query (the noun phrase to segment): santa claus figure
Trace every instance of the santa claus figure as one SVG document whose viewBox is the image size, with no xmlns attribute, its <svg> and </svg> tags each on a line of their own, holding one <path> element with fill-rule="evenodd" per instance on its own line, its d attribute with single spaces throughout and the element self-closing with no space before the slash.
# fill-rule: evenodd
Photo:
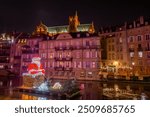
<svg viewBox="0 0 150 117">
<path fill-rule="evenodd" d="M 28 73 L 32 75 L 32 77 L 34 77 L 35 79 L 36 76 L 45 75 L 45 70 L 43 69 L 40 61 L 42 59 L 39 57 L 34 57 L 32 58 L 32 62 L 33 63 L 29 64 L 27 71 L 28 69 Z"/>
</svg>

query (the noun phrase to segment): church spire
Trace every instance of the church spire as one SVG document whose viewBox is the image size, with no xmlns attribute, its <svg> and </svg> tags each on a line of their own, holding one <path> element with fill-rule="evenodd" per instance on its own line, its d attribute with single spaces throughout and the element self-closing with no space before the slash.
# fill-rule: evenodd
<svg viewBox="0 0 150 117">
<path fill-rule="evenodd" d="M 95 31 L 94 24 L 93 20 L 89 28 L 89 33 L 94 33 Z"/>
</svg>

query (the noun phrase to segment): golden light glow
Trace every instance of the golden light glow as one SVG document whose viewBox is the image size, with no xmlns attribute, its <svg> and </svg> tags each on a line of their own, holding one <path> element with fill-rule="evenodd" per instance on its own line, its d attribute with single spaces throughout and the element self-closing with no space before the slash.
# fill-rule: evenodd
<svg viewBox="0 0 150 117">
<path fill-rule="evenodd" d="M 113 64 L 116 66 L 118 66 L 118 61 L 114 61 Z"/>
</svg>

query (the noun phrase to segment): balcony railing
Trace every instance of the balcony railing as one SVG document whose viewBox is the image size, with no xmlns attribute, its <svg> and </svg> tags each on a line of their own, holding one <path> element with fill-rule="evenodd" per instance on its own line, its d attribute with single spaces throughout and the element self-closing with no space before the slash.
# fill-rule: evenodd
<svg viewBox="0 0 150 117">
<path fill-rule="evenodd" d="M 133 48 L 129 48 L 129 52 L 134 52 L 135 50 Z"/>
<path fill-rule="evenodd" d="M 9 60 L 2 60 L 4 59 L 0 60 L 0 63 L 9 63 Z"/>
<path fill-rule="evenodd" d="M 4 47 L 0 47 L 0 49 L 10 49 L 12 47 L 8 46 L 2 46 Z"/>
<path fill-rule="evenodd" d="M 67 50 L 74 50 L 87 49 L 99 49 L 100 47 L 100 45 L 93 45 L 85 46 L 87 45 L 83 46 L 79 45 L 80 46 L 69 46 L 55 47 L 56 52 L 57 51 L 62 50 L 62 51 Z"/>
<path fill-rule="evenodd" d="M 22 50 L 22 53 L 25 54 L 35 54 L 40 52 L 37 50 Z"/>
<path fill-rule="evenodd" d="M 81 46 L 73 46 L 74 51 L 75 50 L 79 50 L 84 48 Z"/>
<path fill-rule="evenodd" d="M 25 58 L 23 58 L 23 62 L 31 62 L 31 59 Z"/>
<path fill-rule="evenodd" d="M 71 46 L 64 46 L 60 47 L 55 47 L 55 49 L 56 51 L 61 50 L 72 50 L 74 48 Z"/>
<path fill-rule="evenodd" d="M 66 71 L 72 71 L 74 69 L 71 67 L 67 67 L 63 69 Z"/>
<path fill-rule="evenodd" d="M 137 48 L 138 51 L 143 51 L 143 48 Z"/>
<path fill-rule="evenodd" d="M 10 53 L 0 53 L 0 56 L 10 56 Z"/>
<path fill-rule="evenodd" d="M 145 51 L 150 51 L 150 48 L 145 48 Z"/>
<path fill-rule="evenodd" d="M 59 71 L 63 71 L 64 69 L 64 67 L 60 66 L 58 67 L 54 67 L 55 70 Z"/>
<path fill-rule="evenodd" d="M 55 61 L 72 61 L 73 58 L 71 57 L 62 58 L 58 57 L 54 57 Z"/>
<path fill-rule="evenodd" d="M 53 68 L 57 71 L 72 71 L 74 69 L 71 67 L 65 67 L 59 66 L 61 67 L 55 67 Z"/>
<path fill-rule="evenodd" d="M 21 56 L 14 56 L 14 59 L 21 59 Z"/>
</svg>

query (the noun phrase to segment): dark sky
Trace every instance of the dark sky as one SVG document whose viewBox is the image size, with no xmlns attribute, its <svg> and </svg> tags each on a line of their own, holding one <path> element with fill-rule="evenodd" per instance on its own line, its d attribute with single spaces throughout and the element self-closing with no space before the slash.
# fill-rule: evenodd
<svg viewBox="0 0 150 117">
<path fill-rule="evenodd" d="M 79 19 L 81 23 L 91 23 L 93 20 L 95 25 L 98 28 L 102 26 L 106 26 L 113 25 L 122 24 L 126 21 L 131 21 L 135 19 L 141 15 L 148 17 L 150 17 L 150 7 L 149 3 L 143 0 L 142 0 L 138 2 L 138 0 L 134 1 L 130 0 L 0 0 L 0 32 L 10 31 L 15 30 L 17 31 L 32 32 L 37 24 L 41 21 L 43 21 L 47 26 L 64 25 L 68 24 L 68 16 L 70 15 L 74 15 L 74 14 L 77 9 L 78 13 Z"/>
</svg>

